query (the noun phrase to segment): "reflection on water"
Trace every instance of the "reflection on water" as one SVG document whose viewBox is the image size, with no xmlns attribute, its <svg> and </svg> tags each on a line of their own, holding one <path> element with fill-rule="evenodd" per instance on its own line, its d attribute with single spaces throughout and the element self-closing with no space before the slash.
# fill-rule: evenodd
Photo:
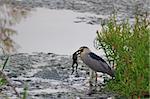
<svg viewBox="0 0 150 99">
<path fill-rule="evenodd" d="M 36 11 L 32 12 L 31 14 L 32 16 L 23 21 L 19 24 L 15 26 L 15 28 L 19 33 L 19 35 L 15 37 L 15 41 L 22 47 L 17 51 L 22 52 L 28 52 L 26 53 L 35 52 L 49 52 L 53 53 L 70 55 L 71 54 L 81 46 L 88 46 L 94 50 L 93 43 L 93 41 L 96 36 L 96 30 L 97 30 L 101 27 L 98 25 L 91 25 L 83 23 L 75 23 L 73 22 L 77 20 L 76 17 L 83 16 L 91 16 L 90 14 L 84 13 L 85 14 L 66 10 L 52 10 L 44 8 L 37 8 Z"/>
<path fill-rule="evenodd" d="M 11 27 L 17 23 L 19 23 L 22 18 L 26 17 L 29 11 L 30 11 L 28 8 L 28 10 L 23 7 L 19 6 L 13 5 L 8 1 L 10 0 L 0 0 L 0 47 L 3 52 L 4 53 L 9 52 L 13 52 L 15 50 L 15 46 L 16 44 L 11 37 L 18 32 L 15 29 L 11 28 Z"/>
</svg>

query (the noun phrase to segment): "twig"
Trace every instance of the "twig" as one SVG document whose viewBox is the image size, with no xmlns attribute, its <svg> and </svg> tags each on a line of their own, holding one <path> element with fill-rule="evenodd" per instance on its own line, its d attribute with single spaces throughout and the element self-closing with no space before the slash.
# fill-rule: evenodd
<svg viewBox="0 0 150 99">
<path fill-rule="evenodd" d="M 3 71 L 9 59 L 9 56 L 8 56 L 4 63 L 3 68 L 2 66 L 2 71 Z"/>
</svg>

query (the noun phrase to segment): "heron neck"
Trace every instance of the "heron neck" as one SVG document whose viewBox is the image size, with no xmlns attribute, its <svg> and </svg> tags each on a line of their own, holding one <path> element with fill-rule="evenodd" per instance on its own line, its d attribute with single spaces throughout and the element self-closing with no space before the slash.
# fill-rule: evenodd
<svg viewBox="0 0 150 99">
<path fill-rule="evenodd" d="M 88 54 L 89 52 L 84 53 L 86 52 L 80 54 L 82 55 L 80 56 L 83 61 L 88 57 Z"/>
</svg>

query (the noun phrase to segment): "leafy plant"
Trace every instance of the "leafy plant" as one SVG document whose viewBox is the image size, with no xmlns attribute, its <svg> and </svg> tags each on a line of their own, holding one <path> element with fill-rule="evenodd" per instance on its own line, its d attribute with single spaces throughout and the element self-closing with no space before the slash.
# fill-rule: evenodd
<svg viewBox="0 0 150 99">
<path fill-rule="evenodd" d="M 1 78 L 0 79 L 0 86 L 1 86 L 5 84 L 6 84 L 7 81 L 5 79 Z"/>
<path fill-rule="evenodd" d="M 150 30 L 149 25 L 148 14 L 146 13 L 145 15 L 141 16 L 136 15 L 135 18 L 134 24 L 131 25 L 128 20 L 128 19 L 121 23 L 117 23 L 115 14 L 111 19 L 110 19 L 107 25 L 103 26 L 102 25 L 102 30 L 99 32 L 97 32 L 97 36 L 98 46 L 103 49 L 110 63 L 113 63 L 113 67 L 115 68 L 115 79 L 108 82 L 107 87 L 110 90 L 121 95 L 128 97 L 135 97 L 144 96 L 145 94 L 149 94 L 149 88 L 150 90 L 149 81 L 149 73 L 150 69 L 149 64 L 149 38 Z"/>
</svg>

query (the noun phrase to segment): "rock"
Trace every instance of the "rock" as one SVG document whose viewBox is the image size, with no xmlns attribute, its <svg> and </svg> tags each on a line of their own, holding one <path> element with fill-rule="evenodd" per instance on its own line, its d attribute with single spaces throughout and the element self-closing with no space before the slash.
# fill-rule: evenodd
<svg viewBox="0 0 150 99">
<path fill-rule="evenodd" d="M 52 70 L 46 69 L 42 69 L 44 70 L 37 72 L 35 75 L 34 73 L 34 77 L 39 77 L 44 79 L 48 79 L 61 80 L 61 78 L 56 69 L 50 69 Z"/>
</svg>

